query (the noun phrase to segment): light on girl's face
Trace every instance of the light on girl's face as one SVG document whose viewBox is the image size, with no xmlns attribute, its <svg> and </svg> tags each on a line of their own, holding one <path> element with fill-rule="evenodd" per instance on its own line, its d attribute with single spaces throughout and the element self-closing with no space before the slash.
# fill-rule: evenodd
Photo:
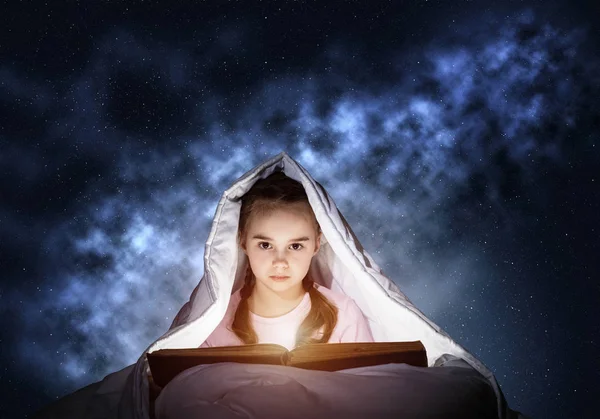
<svg viewBox="0 0 600 419">
<path fill-rule="evenodd" d="M 320 245 L 320 238 L 317 234 L 313 220 L 307 204 L 298 204 L 274 210 L 264 215 L 252 216 L 249 220 L 245 242 L 243 248 L 248 257 L 250 266 L 257 280 L 254 292 L 259 293 L 261 298 L 277 297 L 288 299 L 293 299 L 303 294 L 302 281 L 308 271 L 312 258 L 316 253 Z"/>
</svg>

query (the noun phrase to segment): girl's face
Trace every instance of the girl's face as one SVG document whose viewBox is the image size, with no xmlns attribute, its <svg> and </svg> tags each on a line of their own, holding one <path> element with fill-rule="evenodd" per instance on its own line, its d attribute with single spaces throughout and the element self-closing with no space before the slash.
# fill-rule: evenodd
<svg viewBox="0 0 600 419">
<path fill-rule="evenodd" d="M 276 296 L 286 299 L 297 298 L 302 292 L 302 281 L 309 269 L 312 257 L 316 254 L 320 246 L 321 233 L 317 234 L 309 209 L 308 204 L 293 204 L 280 209 L 274 210 L 264 216 L 251 216 L 248 222 L 246 236 L 242 244 L 244 251 L 248 257 L 250 266 L 256 278 L 255 292 L 259 292 L 263 299 Z"/>
</svg>

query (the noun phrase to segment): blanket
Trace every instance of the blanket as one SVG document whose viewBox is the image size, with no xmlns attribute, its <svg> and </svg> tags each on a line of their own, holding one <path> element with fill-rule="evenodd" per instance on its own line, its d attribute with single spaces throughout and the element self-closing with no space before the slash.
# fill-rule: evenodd
<svg viewBox="0 0 600 419">
<path fill-rule="evenodd" d="M 475 370 L 467 365 L 429 368 L 412 367 L 405 364 L 390 364 L 344 370 L 333 372 L 305 370 L 286 366 L 222 363 L 195 367 L 180 374 L 163 389 L 155 404 L 156 419 L 202 418 L 225 419 L 257 419 L 286 418 L 293 419 L 342 417 L 348 419 L 371 418 L 386 418 L 423 419 L 432 418 L 491 419 L 497 417 L 495 394 L 488 381 Z"/>
<path fill-rule="evenodd" d="M 119 407 L 119 419 L 149 419 L 148 365 L 145 353 L 167 348 L 187 348 L 200 346 L 224 317 L 232 294 L 241 288 L 248 263 L 247 258 L 237 242 L 237 236 L 242 197 L 259 180 L 279 171 L 302 184 L 322 232 L 321 248 L 311 262 L 310 273 L 315 282 L 335 291 L 344 293 L 355 301 L 367 319 L 375 341 L 421 341 L 426 349 L 429 366 L 433 366 L 446 354 L 463 360 L 488 381 L 495 394 L 497 417 L 503 419 L 515 417 L 513 412 L 509 409 L 493 373 L 479 360 L 458 344 L 414 305 L 392 280 L 386 276 L 357 238 L 348 222 L 324 187 L 312 177 L 308 171 L 283 151 L 245 173 L 224 192 L 217 206 L 204 253 L 204 274 L 193 291 L 188 302 L 180 309 L 170 329 L 142 353 L 125 386 Z"/>
</svg>

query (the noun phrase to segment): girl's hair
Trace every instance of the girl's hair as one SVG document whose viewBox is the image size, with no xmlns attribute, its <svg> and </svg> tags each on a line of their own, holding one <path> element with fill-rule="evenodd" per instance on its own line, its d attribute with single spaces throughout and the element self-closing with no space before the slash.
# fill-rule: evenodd
<svg viewBox="0 0 600 419">
<path fill-rule="evenodd" d="M 317 232 L 320 232 L 320 228 L 308 200 L 306 193 L 302 184 L 280 172 L 276 172 L 266 178 L 257 181 L 247 193 L 243 196 L 239 224 L 238 239 L 241 244 L 245 241 L 250 219 L 254 215 L 265 215 L 274 210 L 288 207 L 302 202 L 307 204 Z M 337 321 L 338 308 L 327 300 L 325 296 L 318 292 L 309 272 L 302 281 L 303 289 L 308 292 L 311 300 L 311 310 L 298 329 L 296 336 L 296 346 L 314 343 L 328 343 Z M 241 291 L 241 300 L 237 308 L 232 325 L 232 331 L 246 344 L 258 343 L 258 338 L 250 320 L 250 314 L 248 300 L 256 283 L 256 279 L 249 264 Z M 323 327 L 322 335 L 312 339 L 312 335 Z"/>
</svg>

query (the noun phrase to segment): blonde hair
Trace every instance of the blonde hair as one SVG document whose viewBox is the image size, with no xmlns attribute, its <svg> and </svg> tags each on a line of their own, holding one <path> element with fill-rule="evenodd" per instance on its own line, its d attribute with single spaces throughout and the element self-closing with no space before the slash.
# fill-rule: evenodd
<svg viewBox="0 0 600 419">
<path fill-rule="evenodd" d="M 251 215 L 266 214 L 276 209 L 286 208 L 293 204 L 303 203 L 307 204 L 317 232 L 320 232 L 320 228 L 308 200 L 306 193 L 302 184 L 288 177 L 283 172 L 276 172 L 266 178 L 257 181 L 247 193 L 243 196 L 239 223 L 238 240 L 242 244 L 245 240 Z M 303 289 L 308 292 L 311 300 L 311 310 L 298 329 L 296 336 L 296 347 L 312 343 L 327 343 L 337 322 L 338 308 L 317 290 L 309 272 L 302 281 Z M 241 292 L 241 299 L 234 316 L 232 331 L 246 344 L 258 343 L 258 337 L 251 323 L 248 299 L 251 295 L 255 285 L 256 279 L 249 265 L 248 267 Z M 311 337 L 320 329 L 324 330 L 320 337 Z"/>
</svg>

